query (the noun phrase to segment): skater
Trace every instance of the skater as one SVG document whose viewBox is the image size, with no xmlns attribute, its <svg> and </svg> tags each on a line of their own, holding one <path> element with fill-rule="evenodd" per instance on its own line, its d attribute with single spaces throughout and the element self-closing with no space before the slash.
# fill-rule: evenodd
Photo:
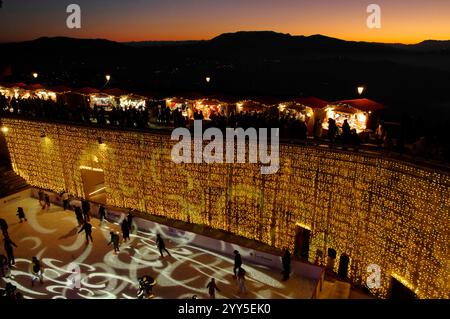
<svg viewBox="0 0 450 319">
<path fill-rule="evenodd" d="M 102 224 L 105 219 L 106 221 L 106 210 L 104 206 L 102 205 L 99 206 L 99 209 L 98 213 L 99 211 L 100 224 Z"/>
<path fill-rule="evenodd" d="M 291 256 L 290 252 L 286 247 L 284 254 L 282 258 L 283 272 L 283 277 L 282 281 L 284 281 L 288 280 L 290 275 L 291 269 Z"/>
<path fill-rule="evenodd" d="M 8 225 L 5 219 L 1 218 L 0 219 L 0 228 L 4 237 L 7 237 L 8 235 Z"/>
<path fill-rule="evenodd" d="M 90 219 L 89 213 L 90 211 L 90 205 L 89 201 L 88 201 L 84 199 L 82 202 L 82 211 L 86 222 L 91 220 Z"/>
<path fill-rule="evenodd" d="M 237 276 L 236 271 L 240 269 L 242 265 L 242 259 L 240 253 L 236 250 L 234 250 L 235 257 L 234 258 L 234 266 L 233 270 L 235 279 Z"/>
<path fill-rule="evenodd" d="M 69 209 L 69 194 L 65 191 L 64 191 L 61 196 L 63 201 L 63 205 L 64 211 L 68 209 Z"/>
<path fill-rule="evenodd" d="M 79 233 L 80 233 L 84 230 L 85 231 L 86 239 L 86 244 L 90 243 L 89 242 L 89 238 L 93 243 L 92 234 L 92 225 L 88 222 L 86 220 L 83 226 L 78 232 Z"/>
<path fill-rule="evenodd" d="M 45 194 L 44 197 L 44 205 L 42 209 L 47 209 L 47 211 L 50 207 L 50 198 L 48 194 Z"/>
<path fill-rule="evenodd" d="M 37 258 L 38 257 L 33 257 L 32 260 L 32 262 L 30 266 L 30 269 L 33 276 L 31 284 L 34 286 L 34 282 L 39 279 L 40 283 L 43 284 L 43 274 L 40 262 Z"/>
<path fill-rule="evenodd" d="M 108 242 L 108 247 L 112 242 L 114 249 L 114 253 L 118 253 L 119 251 L 119 235 L 118 235 L 111 231 L 110 234 L 111 238 L 109 244 Z"/>
<path fill-rule="evenodd" d="M 213 277 L 209 283 L 208 283 L 206 287 L 208 290 L 209 295 L 210 299 L 215 299 L 215 292 L 216 290 L 220 292 L 220 290 L 217 286 Z"/>
<path fill-rule="evenodd" d="M 43 207 L 44 205 L 44 192 L 41 190 L 39 190 L 38 194 L 38 198 L 40 206 Z"/>
<path fill-rule="evenodd" d="M 124 219 L 121 225 L 122 234 L 124 242 L 125 242 L 130 238 L 129 234 L 130 230 L 128 223 L 126 219 Z"/>
<path fill-rule="evenodd" d="M 14 255 L 13 246 L 17 248 L 18 246 L 11 240 L 9 236 L 6 236 L 4 239 L 4 248 L 7 255 L 8 261 L 8 266 L 10 267 L 15 264 L 15 260 Z"/>
<path fill-rule="evenodd" d="M 137 294 L 138 298 L 138 299 L 142 299 L 146 298 L 149 299 L 154 297 L 154 295 L 152 291 L 153 287 L 156 283 L 156 280 L 152 277 L 148 275 L 138 278 L 139 284 L 139 289 Z"/>
<path fill-rule="evenodd" d="M 76 206 L 75 209 L 75 214 L 78 222 L 78 226 L 80 226 L 80 227 L 84 224 L 84 220 L 82 212 L 80 207 L 78 206 Z"/>
<path fill-rule="evenodd" d="M 17 212 L 16 216 L 17 215 L 21 224 L 23 221 L 23 220 L 27 221 L 27 219 L 26 219 L 24 211 L 22 207 L 18 207 Z"/>
<path fill-rule="evenodd" d="M 239 289 L 239 294 L 244 293 L 245 295 L 247 291 L 246 289 L 245 282 L 245 278 L 246 272 L 243 268 L 239 268 L 237 276 L 238 277 Z"/>
<path fill-rule="evenodd" d="M 8 261 L 7 257 L 1 254 L 0 257 L 0 278 L 4 277 L 8 277 Z"/>
<path fill-rule="evenodd" d="M 132 230 L 132 226 L 133 216 L 131 213 L 131 211 L 130 211 L 127 216 L 127 220 L 130 231 Z"/>
<path fill-rule="evenodd" d="M 162 258 L 164 258 L 163 254 L 163 250 L 164 252 L 165 250 L 170 257 L 171 255 L 167 249 L 166 249 L 164 240 L 162 238 L 160 234 L 157 234 L 156 244 L 160 252 Z"/>
</svg>

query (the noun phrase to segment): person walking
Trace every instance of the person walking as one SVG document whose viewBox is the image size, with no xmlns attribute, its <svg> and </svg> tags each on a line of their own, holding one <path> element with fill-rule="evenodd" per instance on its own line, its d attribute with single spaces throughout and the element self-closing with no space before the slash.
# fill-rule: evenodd
<svg viewBox="0 0 450 319">
<path fill-rule="evenodd" d="M 114 253 L 118 253 L 119 251 L 119 239 L 120 241 L 119 235 L 118 235 L 111 231 L 110 233 L 111 239 L 110 237 L 110 242 L 108 243 L 108 247 L 111 244 L 113 244 L 114 249 Z"/>
<path fill-rule="evenodd" d="M 171 255 L 167 249 L 166 249 L 164 240 L 162 238 L 160 234 L 157 234 L 156 244 L 160 252 L 162 258 L 164 258 L 163 254 L 163 250 L 164 252 L 165 250 L 170 257 Z"/>
<path fill-rule="evenodd" d="M 7 255 L 8 261 L 8 266 L 10 267 L 15 264 L 14 252 L 13 247 L 19 247 L 9 238 L 11 237 L 7 236 L 4 239 L 4 248 Z"/>
<path fill-rule="evenodd" d="M 236 271 L 240 269 L 242 265 L 242 259 L 240 254 L 239 251 L 235 250 L 234 251 L 234 256 L 235 254 L 234 261 L 234 266 L 233 270 L 234 274 L 234 277 L 237 278 L 237 274 Z"/>
<path fill-rule="evenodd" d="M 24 211 L 22 207 L 18 207 L 17 212 L 16 216 L 17 215 L 18 217 L 21 224 L 23 220 L 27 221 Z"/>
<path fill-rule="evenodd" d="M 216 290 L 220 292 L 220 290 L 217 286 L 214 278 L 211 278 L 210 282 L 208 283 L 206 287 L 208 290 L 209 295 L 210 299 L 215 299 L 215 292 Z"/>
<path fill-rule="evenodd" d="M 80 207 L 78 206 L 76 206 L 75 209 L 75 214 L 78 222 L 78 226 L 80 226 L 80 227 L 84 224 L 84 220 L 82 212 Z"/>
<path fill-rule="evenodd" d="M 121 225 L 122 234 L 124 242 L 128 240 L 130 237 L 130 229 L 128 223 L 126 219 L 124 219 Z"/>
<path fill-rule="evenodd" d="M 239 289 L 239 294 L 246 294 L 247 292 L 245 284 L 246 279 L 245 278 L 246 272 L 243 268 L 239 268 L 237 276 L 238 277 Z"/>
<path fill-rule="evenodd" d="M 80 233 L 84 230 L 85 231 L 86 241 L 87 245 L 89 242 L 89 238 L 93 243 L 92 234 L 92 225 L 87 221 L 86 220 L 83 226 L 78 232 L 79 233 Z"/>
<path fill-rule="evenodd" d="M 90 202 L 85 199 L 83 199 L 82 204 L 82 210 L 84 217 L 84 218 L 86 222 L 90 221 L 90 215 L 89 217 L 90 207 Z"/>
<path fill-rule="evenodd" d="M 69 209 L 69 195 L 65 190 L 62 194 L 63 205 L 64 211 L 68 209 Z"/>
<path fill-rule="evenodd" d="M 281 280 L 285 281 L 289 279 L 291 270 L 291 255 L 290 251 L 286 248 L 283 257 L 282 255 L 283 274 L 283 279 Z"/>
<path fill-rule="evenodd" d="M 43 284 L 43 274 L 40 261 L 36 258 L 38 257 L 33 257 L 32 260 L 32 264 L 31 262 L 30 268 L 32 275 L 32 286 L 34 286 L 34 282 L 39 279 L 40 283 Z"/>
<path fill-rule="evenodd" d="M 8 225 L 5 219 L 1 218 L 0 219 L 0 228 L 4 237 L 7 237 L 8 235 Z"/>
</svg>

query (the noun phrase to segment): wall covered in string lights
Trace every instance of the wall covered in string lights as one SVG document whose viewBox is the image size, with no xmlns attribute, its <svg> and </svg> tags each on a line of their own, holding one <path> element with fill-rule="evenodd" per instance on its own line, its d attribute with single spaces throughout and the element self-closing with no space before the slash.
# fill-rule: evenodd
<svg viewBox="0 0 450 319">
<path fill-rule="evenodd" d="M 14 170 L 32 185 L 59 192 L 63 190 L 80 197 L 84 197 L 80 166 L 104 171 L 108 204 L 128 208 L 224 230 L 280 248 L 287 247 L 293 250 L 297 225 L 311 229 L 309 260 L 316 261 L 316 251 L 334 248 L 339 256 L 344 253 L 350 257 L 348 276 L 355 284 L 365 284 L 368 276 L 367 268 L 371 263 L 381 266 L 381 287 L 370 289 L 378 297 L 388 297 L 392 276 L 415 292 L 419 298 L 449 298 L 450 264 L 449 260 L 450 226 L 450 174 L 423 168 L 389 159 L 304 146 L 280 145 L 280 171 L 273 175 L 261 175 L 259 164 L 174 164 L 169 156 L 174 142 L 168 136 L 134 132 L 114 131 L 3 118 L 2 124 L 8 127 L 6 138 Z M 103 144 L 99 144 L 98 137 L 102 138 Z"/>
</svg>

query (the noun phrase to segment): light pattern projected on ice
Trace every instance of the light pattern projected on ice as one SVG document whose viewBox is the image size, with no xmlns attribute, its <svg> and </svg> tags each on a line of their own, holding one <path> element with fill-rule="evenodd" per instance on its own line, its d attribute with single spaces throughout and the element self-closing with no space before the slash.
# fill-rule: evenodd
<svg viewBox="0 0 450 319">
<path fill-rule="evenodd" d="M 26 299 L 41 299 L 45 298 L 62 299 L 70 298 L 101 299 L 110 298 L 137 299 L 138 277 L 149 274 L 158 281 L 154 288 L 155 298 L 191 298 L 194 294 L 201 298 L 208 298 L 206 285 L 213 276 L 221 290 L 216 298 L 311 298 L 315 282 L 295 275 L 290 281 L 282 282 L 278 271 L 259 266 L 244 264 L 248 274 L 247 283 L 248 295 L 239 295 L 237 283 L 233 276 L 233 260 L 231 256 L 226 256 L 191 245 L 189 235 L 176 241 L 172 239 L 157 226 L 148 231 L 141 231 L 134 227 L 129 242 L 121 241 L 120 252 L 116 255 L 112 247 L 107 245 L 110 239 L 110 231 L 120 232 L 120 223 L 123 217 L 115 222 L 102 222 L 92 217 L 93 233 L 93 243 L 86 245 L 84 233 L 77 234 L 79 229 L 73 211 L 64 211 L 59 207 L 54 205 L 47 211 L 41 209 L 36 198 L 27 198 L 1 207 L 2 215 L 10 225 L 9 232 L 12 239 L 19 247 L 15 249 L 16 265 L 12 269 L 11 278 L 3 278 L 0 282 L 3 287 L 7 281 L 13 283 Z M 45 281 L 31 286 L 32 275 L 29 269 L 33 255 L 41 260 Z M 167 247 L 172 256 L 161 258 L 155 242 L 155 232 L 160 232 L 165 239 Z M 24 207 L 28 221 L 20 224 L 14 214 L 18 206 Z"/>
</svg>

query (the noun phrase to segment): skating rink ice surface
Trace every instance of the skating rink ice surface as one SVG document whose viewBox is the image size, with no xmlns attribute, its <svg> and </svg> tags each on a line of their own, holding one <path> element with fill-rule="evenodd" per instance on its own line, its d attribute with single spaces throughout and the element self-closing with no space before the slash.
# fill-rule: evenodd
<svg viewBox="0 0 450 319">
<path fill-rule="evenodd" d="M 47 211 L 41 209 L 37 199 L 27 198 L 5 205 L 0 203 L 0 217 L 8 221 L 10 238 L 19 246 L 15 249 L 16 265 L 12 269 L 12 278 L 1 278 L 0 283 L 3 288 L 7 282 L 12 282 L 23 294 L 26 299 L 61 298 L 83 298 L 87 299 L 116 298 L 136 299 L 138 285 L 138 277 L 145 275 L 153 276 L 158 281 L 153 291 L 156 298 L 186 299 L 196 295 L 199 299 L 208 298 L 206 286 L 211 277 L 215 277 L 217 285 L 221 291 L 216 293 L 216 298 L 273 298 L 282 299 L 286 298 L 309 299 L 313 292 L 315 283 L 311 280 L 294 275 L 287 282 L 282 282 L 279 271 L 255 265 L 244 264 L 243 268 L 247 271 L 247 294 L 238 294 L 238 285 L 233 276 L 233 260 L 231 256 L 225 256 L 183 243 L 177 243 L 165 238 L 166 245 L 172 256 L 161 258 L 155 243 L 155 234 L 133 230 L 129 241 L 124 244 L 121 237 L 120 254 L 114 254 L 112 245 L 107 246 L 110 238 L 110 231 L 120 231 L 120 225 L 106 222 L 101 225 L 98 219 L 90 219 L 93 226 L 93 243 L 86 244 L 84 232 L 77 234 L 79 228 L 73 211 L 64 212 L 62 208 L 54 205 Z M 44 283 L 35 282 L 34 288 L 31 284 L 30 265 L 32 256 L 37 256 L 41 261 L 44 271 Z M 72 288 L 74 263 L 79 265 L 81 276 L 79 288 Z M 17 207 L 23 207 L 28 221 L 19 223 L 16 213 Z M 0 251 L 4 254 L 3 241 Z"/>
</svg>

